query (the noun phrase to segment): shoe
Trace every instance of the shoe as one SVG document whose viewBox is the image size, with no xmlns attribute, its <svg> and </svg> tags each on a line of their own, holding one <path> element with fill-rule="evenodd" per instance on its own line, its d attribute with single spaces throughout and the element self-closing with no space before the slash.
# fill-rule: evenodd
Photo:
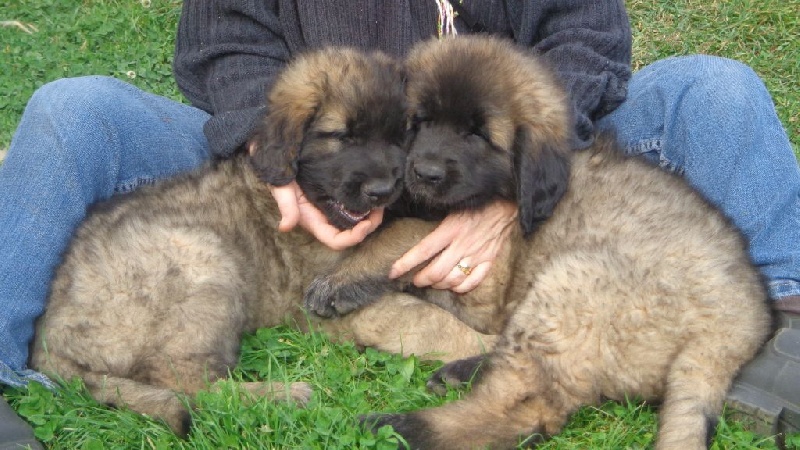
<svg viewBox="0 0 800 450">
<path fill-rule="evenodd" d="M 800 329 L 800 313 L 789 313 L 780 311 L 776 313 L 776 329 L 786 328 L 795 329 Z"/>
<path fill-rule="evenodd" d="M 777 331 L 755 358 L 744 367 L 734 382 L 726 400 L 727 410 L 733 413 L 733 417 L 741 420 L 749 425 L 752 423 L 752 430 L 761 434 L 769 436 L 800 432 L 800 314 L 778 311 L 776 319 Z"/>
<path fill-rule="evenodd" d="M 24 449 L 43 450 L 43 446 L 35 439 L 33 430 L 28 423 L 18 416 L 0 394 L 0 450 L 19 450 Z"/>
</svg>

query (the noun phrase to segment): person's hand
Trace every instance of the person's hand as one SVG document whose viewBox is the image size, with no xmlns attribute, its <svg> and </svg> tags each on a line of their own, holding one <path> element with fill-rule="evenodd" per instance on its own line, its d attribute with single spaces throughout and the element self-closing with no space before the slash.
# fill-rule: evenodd
<svg viewBox="0 0 800 450">
<path fill-rule="evenodd" d="M 334 250 L 341 250 L 359 243 L 369 234 L 376 229 L 383 219 L 383 208 L 376 208 L 363 220 L 350 230 L 341 230 L 331 225 L 323 213 L 310 202 L 305 196 L 297 183 L 293 181 L 285 186 L 269 186 L 272 194 L 276 201 L 281 214 L 281 219 L 278 227 L 279 231 L 286 232 L 291 230 L 298 225 L 309 232 L 322 243 Z"/>
<path fill-rule="evenodd" d="M 383 208 L 376 208 L 363 220 L 350 230 L 341 230 L 331 225 L 323 213 L 308 200 L 296 182 L 292 182 L 283 186 L 270 186 L 270 190 L 278 206 L 281 215 L 278 230 L 282 232 L 288 232 L 298 225 L 310 233 L 323 244 L 334 250 L 342 250 L 359 243 L 378 227 L 383 217 Z M 251 143 L 248 146 L 248 150 L 251 155 L 255 152 L 255 144 Z"/>
<path fill-rule="evenodd" d="M 478 286 L 486 276 L 516 222 L 517 206 L 511 202 L 499 201 L 488 205 L 483 210 L 455 213 L 447 216 L 438 227 L 395 262 L 390 273 L 390 278 L 396 278 L 429 259 L 436 256 L 429 264 L 415 275 L 413 281 L 416 286 L 451 290 L 458 293 L 466 293 Z"/>
</svg>

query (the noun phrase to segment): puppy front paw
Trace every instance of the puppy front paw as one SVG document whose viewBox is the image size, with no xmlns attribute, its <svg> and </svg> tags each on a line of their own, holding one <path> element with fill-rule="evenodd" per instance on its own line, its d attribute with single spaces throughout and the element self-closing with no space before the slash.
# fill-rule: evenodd
<svg viewBox="0 0 800 450">
<path fill-rule="evenodd" d="M 320 317 L 327 318 L 345 315 L 357 309 L 373 302 L 389 290 L 389 282 L 385 280 L 375 280 L 367 278 L 357 281 L 344 282 L 338 281 L 332 276 L 321 276 L 314 279 L 305 292 L 304 299 L 305 306 L 308 311 Z"/>
<path fill-rule="evenodd" d="M 328 277 L 316 277 L 307 288 L 304 294 L 304 303 L 307 311 L 320 317 L 329 318 L 335 316 L 336 312 L 335 307 L 335 299 L 332 290 L 332 284 Z"/>
</svg>

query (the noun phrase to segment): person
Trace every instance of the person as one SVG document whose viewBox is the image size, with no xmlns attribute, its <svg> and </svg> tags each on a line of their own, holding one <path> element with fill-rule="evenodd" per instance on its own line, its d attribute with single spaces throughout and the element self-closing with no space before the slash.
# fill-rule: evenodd
<svg viewBox="0 0 800 450">
<path fill-rule="evenodd" d="M 0 361 L 0 382 L 19 387 L 33 380 L 50 385 L 48 378 L 25 367 L 36 318 L 44 309 L 49 280 L 72 233 L 92 203 L 194 168 L 213 158 L 225 158 L 247 149 L 247 137 L 265 111 L 265 92 L 287 61 L 300 52 L 329 44 L 381 50 L 401 58 L 415 42 L 444 33 L 484 32 L 505 36 L 534 49 L 553 65 L 571 96 L 576 118 L 576 149 L 588 146 L 595 130 L 614 128 L 627 151 L 683 176 L 728 215 L 750 240 L 752 259 L 763 271 L 776 309 L 785 319 L 775 337 L 736 383 L 750 395 L 740 401 L 754 410 L 768 410 L 776 422 L 781 411 L 800 412 L 797 383 L 800 375 L 800 239 L 800 171 L 769 94 L 753 71 L 741 63 L 711 56 L 667 57 L 631 75 L 631 31 L 623 0 L 545 0 L 537 2 L 498 0 L 451 2 L 444 0 L 400 0 L 386 3 L 363 0 L 228 2 L 201 0 L 183 3 L 176 41 L 173 75 L 191 106 L 150 94 L 114 78 L 94 76 L 56 80 L 39 88 L 30 99 L 0 171 Z M 436 230 L 394 264 L 392 277 L 434 257 L 415 277 L 415 285 L 465 292 L 475 287 L 488 272 L 515 219 L 514 205 L 495 203 L 483 210 L 450 215 Z M 282 213 L 281 230 L 303 227 L 332 248 L 345 248 L 361 241 L 381 223 L 382 211 L 377 211 L 352 230 L 338 233 L 304 200 L 295 183 L 271 187 Z M 17 427 L 17 435 L 0 427 L 0 442 L 31 438 Z M 14 413 L 0 401 L 0 422 Z"/>
</svg>

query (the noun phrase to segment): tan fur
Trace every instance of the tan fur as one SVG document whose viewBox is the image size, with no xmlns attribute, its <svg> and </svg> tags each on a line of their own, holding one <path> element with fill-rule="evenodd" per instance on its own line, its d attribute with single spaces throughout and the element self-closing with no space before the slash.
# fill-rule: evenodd
<svg viewBox="0 0 800 450">
<path fill-rule="evenodd" d="M 391 424 L 416 449 L 511 448 L 531 433 L 556 434 L 575 410 L 607 398 L 624 400 L 627 395 L 662 401 L 656 449 L 703 449 L 733 377 L 761 346 L 771 328 L 766 293 L 757 269 L 751 265 L 744 240 L 727 219 L 677 177 L 623 155 L 612 138 L 600 136 L 591 148 L 571 155 L 568 188 L 552 213 L 527 240 L 517 230 L 484 284 L 465 296 L 437 294 L 429 298 L 479 330 L 492 331 L 501 323 L 502 337 L 481 370 L 471 392 L 458 402 L 409 414 L 379 415 L 368 420 L 376 426 Z M 536 135 L 561 141 L 563 127 L 537 118 L 559 108 L 544 106 L 563 97 L 544 70 L 507 72 L 530 57 L 491 37 L 456 40 L 424 44 L 411 53 L 409 87 L 412 112 L 426 101 L 413 95 L 418 92 L 436 96 L 440 89 L 449 89 L 437 75 L 449 63 L 448 73 L 485 77 L 484 81 L 448 79 L 447 83 L 487 86 L 497 83 L 515 83 L 502 89 L 517 90 L 541 108 L 487 107 L 473 113 L 504 116 L 491 122 L 509 129 L 494 129 L 484 147 L 485 162 L 500 148 L 509 160 L 519 160 L 519 151 L 537 151 L 535 146 L 509 146 L 506 138 L 525 124 L 534 124 Z M 347 298 L 355 290 L 347 284 L 379 283 L 394 259 L 436 224 L 399 222 L 360 249 L 372 261 L 371 274 L 348 268 L 349 259 L 332 275 L 316 281 L 312 288 L 322 285 L 339 313 L 368 302 L 363 298 Z M 456 165 L 464 152 L 456 145 L 440 148 L 440 157 Z M 464 361 L 443 367 L 442 379 L 463 379 Z M 413 161 L 435 136 L 418 136 L 409 152 L 409 161 Z M 323 302 L 313 289 L 307 295 L 308 304 L 324 312 Z M 456 189 L 486 189 L 467 178 Z M 516 96 L 507 96 L 493 101 L 516 103 Z M 439 119 L 425 111 L 433 128 Z M 481 58 L 462 58 L 473 49 Z M 524 88 L 542 83 L 542 89 Z"/>
<path fill-rule="evenodd" d="M 343 158 L 325 166 L 345 176 L 364 159 L 369 165 L 359 174 L 376 178 L 402 171 L 403 150 L 385 136 L 390 132 L 366 130 L 366 138 L 347 128 L 359 124 L 358 112 L 366 107 L 405 110 L 401 85 L 402 75 L 395 63 L 380 55 L 366 55 L 347 49 L 332 49 L 306 55 L 290 66 L 271 92 L 269 116 L 254 141 L 256 152 L 251 163 L 246 157 L 211 164 L 199 170 L 97 205 L 75 234 L 54 279 L 46 312 L 38 322 L 31 367 L 61 378 L 81 377 L 96 400 L 126 407 L 162 419 L 177 433 L 187 432 L 192 395 L 226 374 L 237 362 L 242 332 L 285 323 L 308 324 L 300 303 L 303 289 L 315 275 L 330 267 L 343 254 L 330 250 L 303 231 L 278 232 L 279 213 L 267 186 L 259 177 L 294 175 L 312 182 L 326 173 L 305 173 L 304 168 L 319 161 L 321 154 Z M 452 352 L 452 359 L 482 351 L 481 337 L 437 307 L 411 298 L 387 300 L 386 307 L 368 308 L 351 317 L 321 325 L 330 333 L 383 349 L 441 357 L 440 351 Z M 243 383 L 242 389 L 267 398 L 292 399 L 301 404 L 310 398 L 310 388 L 304 383 L 267 383 Z M 329 194 L 340 201 L 362 201 L 360 192 L 345 194 L 332 182 Z M 448 332 L 459 336 L 454 345 L 438 345 Z M 319 132 L 341 131 L 348 139 L 319 136 Z M 423 322 L 429 326 L 424 333 L 417 332 Z M 398 126 L 403 134 L 406 125 L 401 119 Z"/>
<path fill-rule="evenodd" d="M 488 103 L 482 105 L 493 113 L 487 119 L 492 141 L 499 147 L 508 149 L 513 146 L 515 127 L 529 126 L 536 130 L 536 139 L 550 141 L 569 139 L 570 127 L 569 110 L 564 91 L 554 87 L 558 83 L 549 71 L 543 69 L 542 62 L 533 58 L 507 58 L 508 52 L 516 52 L 511 41 L 489 40 L 473 36 L 446 37 L 444 41 L 432 41 L 437 45 L 417 45 L 411 51 L 406 62 L 407 72 L 418 81 L 407 85 L 408 98 L 412 105 L 420 105 L 431 93 L 430 88 L 449 79 L 456 82 L 462 77 L 478 76 L 481 89 L 487 95 L 481 99 Z M 476 65 L 466 73 L 459 72 L 472 64 Z"/>
</svg>

